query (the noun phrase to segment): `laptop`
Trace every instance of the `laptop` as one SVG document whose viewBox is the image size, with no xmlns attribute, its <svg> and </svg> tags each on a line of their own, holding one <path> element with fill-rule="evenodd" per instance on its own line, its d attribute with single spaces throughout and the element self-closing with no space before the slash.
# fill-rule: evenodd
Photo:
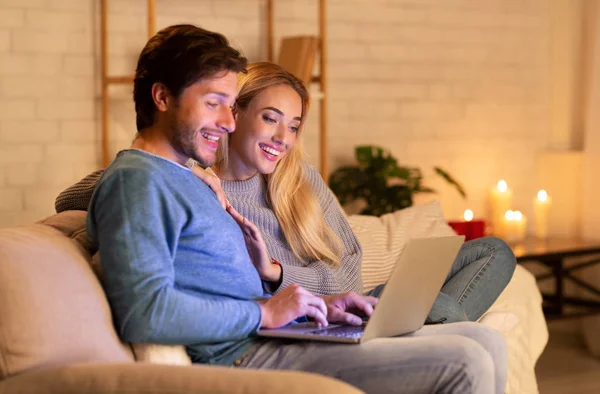
<svg viewBox="0 0 600 394">
<path fill-rule="evenodd" d="M 359 326 L 340 324 L 330 324 L 326 327 L 318 327 L 314 322 L 302 323 L 293 323 L 277 329 L 262 329 L 258 331 L 258 336 L 344 343 L 361 343 L 375 338 L 396 336 L 416 331 L 422 327 L 464 240 L 464 236 L 450 236 L 445 237 L 410 240 L 400 256 L 375 309 L 368 321 Z"/>
</svg>

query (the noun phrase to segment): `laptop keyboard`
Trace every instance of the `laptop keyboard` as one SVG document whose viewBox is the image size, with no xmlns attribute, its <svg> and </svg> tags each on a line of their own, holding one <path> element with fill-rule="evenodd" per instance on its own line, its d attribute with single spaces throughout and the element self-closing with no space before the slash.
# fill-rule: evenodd
<svg viewBox="0 0 600 394">
<path fill-rule="evenodd" d="M 345 338 L 360 338 L 364 331 L 364 326 L 338 326 L 333 328 L 327 329 L 323 329 L 312 331 L 311 334 L 321 336 L 329 336 Z"/>
</svg>

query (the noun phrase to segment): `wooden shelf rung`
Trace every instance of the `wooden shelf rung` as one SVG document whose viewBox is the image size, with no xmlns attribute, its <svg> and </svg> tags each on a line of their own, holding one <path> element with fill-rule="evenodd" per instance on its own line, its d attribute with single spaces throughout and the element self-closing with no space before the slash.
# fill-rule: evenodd
<svg viewBox="0 0 600 394">
<path fill-rule="evenodd" d="M 107 76 L 105 80 L 106 85 L 107 84 L 132 84 L 134 80 L 134 76 Z"/>
<path fill-rule="evenodd" d="M 321 100 L 325 98 L 325 96 L 323 92 L 315 86 L 311 86 L 309 89 L 309 93 L 311 100 Z"/>
</svg>

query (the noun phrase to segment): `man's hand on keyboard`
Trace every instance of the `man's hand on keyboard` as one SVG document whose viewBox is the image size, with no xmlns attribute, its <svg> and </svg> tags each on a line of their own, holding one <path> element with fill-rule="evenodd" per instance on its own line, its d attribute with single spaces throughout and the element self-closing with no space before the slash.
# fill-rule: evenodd
<svg viewBox="0 0 600 394">
<path fill-rule="evenodd" d="M 283 290 L 272 297 L 258 301 L 261 309 L 262 317 L 261 328 L 275 328 L 283 326 L 300 317 L 307 316 L 312 319 L 321 326 L 325 327 L 328 325 L 326 304 L 322 298 L 314 295 L 297 284 L 291 284 Z"/>
<path fill-rule="evenodd" d="M 376 297 L 365 296 L 352 292 L 343 294 L 330 296 L 322 296 L 327 306 L 327 321 L 334 323 L 343 323 L 360 326 L 363 322 L 362 317 L 369 317 L 373 313 L 373 309 L 379 300 Z"/>
</svg>

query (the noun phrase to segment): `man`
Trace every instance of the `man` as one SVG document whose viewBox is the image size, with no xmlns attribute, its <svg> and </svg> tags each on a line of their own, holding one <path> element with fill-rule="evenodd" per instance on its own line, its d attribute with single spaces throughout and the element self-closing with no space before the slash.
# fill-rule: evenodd
<svg viewBox="0 0 600 394">
<path fill-rule="evenodd" d="M 282 326 L 302 316 L 309 316 L 321 324 L 348 319 L 350 310 L 360 310 L 369 316 L 376 299 L 353 294 L 325 297 L 317 297 L 298 286 L 292 285 L 270 298 L 263 299 L 262 285 L 246 249 L 243 236 L 235 220 L 222 208 L 216 195 L 184 165 L 190 157 L 205 166 L 213 165 L 219 138 L 234 131 L 235 125 L 231 110 L 236 98 L 236 74 L 244 70 L 246 59 L 230 46 L 223 36 L 189 25 L 176 25 L 161 30 L 147 43 L 139 58 L 134 84 L 134 95 L 138 134 L 131 149 L 122 151 L 101 178 L 90 204 L 87 229 L 100 251 L 105 289 L 111 305 L 119 334 L 126 341 L 185 345 L 194 362 L 262 368 L 305 370 L 336 377 L 371 393 L 419 392 L 492 393 L 502 371 L 495 367 L 491 357 L 505 359 L 503 344 L 493 332 L 469 324 L 429 328 L 429 336 L 419 332 L 412 337 L 384 339 L 357 346 L 304 343 L 260 339 L 253 336 L 259 328 Z"/>
</svg>

